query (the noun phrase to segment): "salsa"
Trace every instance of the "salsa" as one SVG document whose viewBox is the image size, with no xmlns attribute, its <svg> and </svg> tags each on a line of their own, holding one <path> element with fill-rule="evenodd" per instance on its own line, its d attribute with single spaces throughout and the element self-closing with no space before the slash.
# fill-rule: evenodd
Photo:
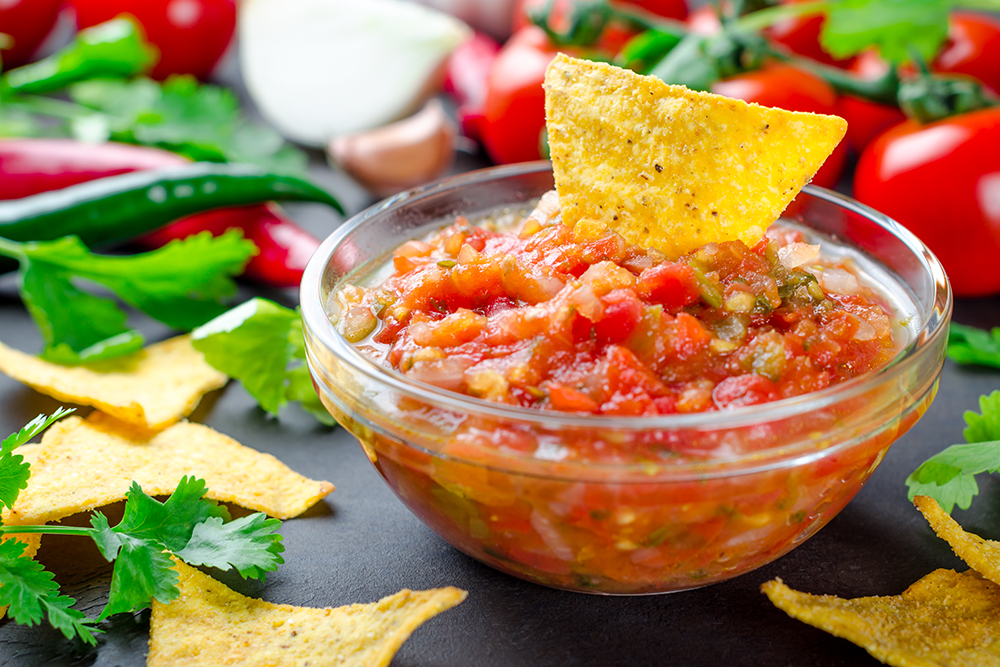
<svg viewBox="0 0 1000 667">
<path fill-rule="evenodd" d="M 556 193 L 548 193 L 531 212 L 503 213 L 473 221 L 458 216 L 422 240 L 403 242 L 380 268 L 338 283 L 328 296 L 327 310 L 338 331 L 371 361 L 415 381 L 402 392 L 371 374 L 338 369 L 326 405 L 361 442 L 373 465 L 406 505 L 450 544 L 499 570 L 554 587 L 610 593 L 650 593 L 706 585 L 770 562 L 819 530 L 858 492 L 894 440 L 919 418 L 933 397 L 933 380 L 916 376 L 857 385 L 858 389 L 764 413 L 744 408 L 822 390 L 888 364 L 909 336 L 896 293 L 873 290 L 875 271 L 845 248 L 825 241 L 822 255 L 804 227 L 774 224 L 766 239 L 750 248 L 739 242 L 710 244 L 676 260 L 631 244 L 602 226 L 585 222 L 572 229 L 562 223 Z M 480 399 L 459 410 L 420 389 L 427 384 Z M 666 419 L 685 414 L 718 414 L 720 419 Z M 497 403 L 526 409 L 495 411 Z"/>
<path fill-rule="evenodd" d="M 849 264 L 821 261 L 818 246 L 805 243 L 800 232 L 778 227 L 752 248 L 739 241 L 709 244 L 673 262 L 654 250 L 626 243 L 620 235 L 597 224 L 562 225 L 556 192 L 549 192 L 526 218 L 513 225 L 492 220 L 475 225 L 462 217 L 424 241 L 408 241 L 393 252 L 392 273 L 378 286 L 345 288 L 336 295 L 333 311 L 341 332 L 373 358 L 412 379 L 487 400 L 530 408 L 623 416 L 701 412 L 753 405 L 819 390 L 883 365 L 897 349 L 886 301 L 859 280 Z"/>
</svg>

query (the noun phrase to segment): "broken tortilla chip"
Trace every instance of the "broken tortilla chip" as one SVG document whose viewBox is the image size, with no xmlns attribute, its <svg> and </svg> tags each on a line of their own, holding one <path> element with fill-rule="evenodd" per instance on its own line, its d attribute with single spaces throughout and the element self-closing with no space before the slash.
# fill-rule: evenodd
<svg viewBox="0 0 1000 667">
<path fill-rule="evenodd" d="M 153 600 L 147 667 L 177 667 L 185 665 L 290 665 L 380 667 L 387 666 L 404 641 L 425 621 L 463 601 L 467 592 L 451 587 L 422 591 L 404 590 L 370 604 L 356 604 L 335 608 L 310 608 L 270 603 L 241 595 L 193 568 L 178 562 L 176 568 L 180 574 L 179 597 L 167 605 Z"/>
<path fill-rule="evenodd" d="M 85 419 L 69 417 L 51 426 L 38 444 L 23 445 L 18 451 L 31 466 L 31 481 L 13 507 L 2 514 L 3 524 L 42 524 L 124 500 L 134 479 L 148 495 L 169 495 L 184 475 L 205 479 L 208 487 L 207 497 L 265 513 L 280 519 L 291 518 L 303 512 L 334 489 L 329 482 L 311 480 L 291 470 L 273 456 L 245 447 L 231 438 L 203 425 L 181 422 L 159 432 L 145 430 L 119 421 L 100 412 L 94 412 Z"/>
<path fill-rule="evenodd" d="M 628 242 L 658 249 L 673 260 L 710 242 L 740 240 L 753 247 L 828 157 L 846 133 L 846 122 L 840 117 L 780 110 L 667 84 L 658 79 L 602 63 L 575 59 L 559 54 L 548 67 L 544 83 L 548 142 L 564 223 L 572 227 L 584 219 L 596 220 L 621 234 Z"/>
<path fill-rule="evenodd" d="M 985 539 L 977 535 L 964 531 L 958 523 L 940 507 L 936 500 L 926 496 L 915 496 L 914 503 L 924 516 L 936 534 L 950 545 L 955 553 L 959 557 L 974 570 L 995 583 L 1000 584 L 1000 542 Z"/>
<path fill-rule="evenodd" d="M 191 346 L 190 337 L 185 335 L 151 345 L 134 354 L 81 366 L 65 366 L 49 362 L 0 344 L 0 372 L 60 401 L 92 406 L 123 421 L 153 429 L 164 428 L 192 412 L 204 394 L 225 385 L 229 377 L 207 364 L 203 354 Z"/>
<path fill-rule="evenodd" d="M 925 667 L 949 665 L 976 665 L 980 667 L 1000 667 L 1000 586 L 971 571 L 960 573 L 940 568 L 924 577 L 898 596 L 868 597 L 848 600 L 828 595 L 817 596 L 792 590 L 778 579 L 763 584 L 762 590 L 775 605 L 792 617 L 861 646 L 881 662 L 898 667 Z"/>
</svg>

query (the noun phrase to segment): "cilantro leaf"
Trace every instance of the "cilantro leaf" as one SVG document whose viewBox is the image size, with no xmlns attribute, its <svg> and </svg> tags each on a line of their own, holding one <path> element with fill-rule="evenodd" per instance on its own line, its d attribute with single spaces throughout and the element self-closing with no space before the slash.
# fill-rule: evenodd
<svg viewBox="0 0 1000 667">
<path fill-rule="evenodd" d="M 14 453 L 15 449 L 26 443 L 36 435 L 43 431 L 56 421 L 73 412 L 74 410 L 61 407 L 51 415 L 40 414 L 23 427 L 20 431 L 10 435 L 0 443 L 0 509 L 12 507 L 16 501 L 20 491 L 26 488 L 30 473 L 30 464 L 24 462 L 23 456 Z"/>
<path fill-rule="evenodd" d="M 958 363 L 965 364 L 973 364 L 996 367 L 1000 368 L 1000 326 L 989 331 L 952 322 L 949 329 L 947 356 Z"/>
<path fill-rule="evenodd" d="M 166 604 L 177 596 L 177 577 L 169 552 L 181 551 L 191 538 L 195 525 L 210 518 L 228 518 L 228 511 L 213 501 L 203 499 L 206 489 L 205 481 L 191 477 L 184 477 L 166 502 L 162 503 L 147 495 L 135 481 L 128 493 L 122 521 L 112 529 L 103 513 L 94 513 L 91 521 L 94 531 L 91 535 L 105 559 L 115 562 L 108 604 L 100 615 L 101 620 L 114 613 L 132 611 L 148 606 L 152 597 Z"/>
<path fill-rule="evenodd" d="M 281 535 L 276 533 L 281 523 L 276 519 L 268 519 L 263 513 L 256 513 L 224 524 L 221 518 L 210 518 L 196 525 L 190 540 L 176 555 L 188 564 L 209 566 L 226 570 L 235 567 L 243 578 L 261 579 L 267 571 L 273 571 L 284 561 L 280 554 L 284 549 Z"/>
<path fill-rule="evenodd" d="M 910 59 L 910 49 L 914 47 L 927 62 L 933 60 L 948 35 L 948 14 L 953 4 L 952 0 L 841 0 L 831 4 L 821 35 L 821 43 L 825 50 L 840 59 L 855 55 L 868 48 L 875 47 L 883 58 L 895 64 Z"/>
<path fill-rule="evenodd" d="M 280 134 L 270 128 L 250 123 L 242 114 L 238 98 L 228 89 L 199 83 L 192 76 L 172 76 L 161 84 L 147 78 L 139 78 L 131 80 L 93 80 L 80 83 L 70 87 L 70 95 L 75 102 L 101 114 L 105 120 L 107 136 L 113 140 L 159 147 L 177 152 L 198 161 L 255 163 L 274 171 L 304 172 L 307 160 L 304 153 L 286 143 Z"/>
<path fill-rule="evenodd" d="M 143 339 L 139 333 L 127 327 L 125 315 L 114 301 L 84 292 L 73 281 L 84 280 L 98 283 L 113 291 L 124 301 L 174 328 L 189 330 L 211 319 L 225 310 L 220 300 L 236 292 L 232 276 L 241 272 L 256 246 L 243 238 L 237 229 L 214 238 L 206 232 L 173 242 L 158 250 L 131 256 L 109 256 L 93 254 L 77 237 L 65 237 L 51 241 L 19 244 L 4 240 L 4 253 L 21 260 L 21 295 L 40 330 L 46 345 L 42 357 L 58 363 L 82 363 L 133 352 L 142 346 Z"/>
<path fill-rule="evenodd" d="M 23 555 L 27 544 L 13 539 L 0 541 L 0 606 L 9 604 L 8 613 L 16 623 L 31 625 L 40 623 L 44 613 L 49 623 L 69 639 L 76 637 L 91 645 L 96 644 L 94 633 L 100 631 L 83 613 L 71 608 L 75 599 L 58 593 L 58 585 L 53 581 L 54 575 L 46 570 L 36 561 Z"/>
<path fill-rule="evenodd" d="M 204 354 L 208 363 L 232 377 L 240 380 L 265 411 L 275 415 L 289 401 L 298 401 L 323 423 L 332 425 L 333 421 L 322 406 L 309 378 L 305 357 L 304 339 L 300 314 L 264 298 L 255 298 L 192 331 L 192 345 Z"/>
<path fill-rule="evenodd" d="M 952 445 L 924 462 L 907 478 L 908 496 L 911 500 L 915 495 L 924 495 L 934 498 L 946 512 L 951 512 L 956 504 L 963 509 L 968 509 L 979 490 L 975 475 L 982 473 L 1000 472 L 1000 390 L 980 398 L 981 415 L 968 410 L 965 415 L 967 426 L 963 433 L 969 444 Z"/>
</svg>

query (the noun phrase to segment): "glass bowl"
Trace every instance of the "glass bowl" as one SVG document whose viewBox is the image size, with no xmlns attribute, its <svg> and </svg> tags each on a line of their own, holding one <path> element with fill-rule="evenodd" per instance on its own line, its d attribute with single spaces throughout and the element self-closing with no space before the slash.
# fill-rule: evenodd
<svg viewBox="0 0 1000 667">
<path fill-rule="evenodd" d="M 702 586 L 736 576 L 774 560 L 817 532 L 853 498 L 879 464 L 892 443 L 918 420 L 933 400 L 943 360 L 952 298 L 940 263 L 916 237 L 890 219 L 846 197 L 820 188 L 806 187 L 784 217 L 823 245 L 825 254 L 850 254 L 871 283 L 879 285 L 897 312 L 898 331 L 904 342 L 890 364 L 824 390 L 762 405 L 705 413 L 625 418 L 527 409 L 484 401 L 424 384 L 370 361 L 336 331 L 326 312 L 330 296 L 342 283 L 361 282 L 389 260 L 395 247 L 452 222 L 456 218 L 526 210 L 553 185 L 550 163 L 531 163 L 467 173 L 390 198 L 350 219 L 324 242 L 307 267 L 300 290 L 309 368 L 324 406 L 356 438 L 383 479 L 415 515 L 457 549 L 495 568 L 530 581 L 562 589 L 607 594 L 653 594 Z M 563 460 L 566 448 L 581 445 L 662 453 L 642 460 L 594 464 Z"/>
</svg>

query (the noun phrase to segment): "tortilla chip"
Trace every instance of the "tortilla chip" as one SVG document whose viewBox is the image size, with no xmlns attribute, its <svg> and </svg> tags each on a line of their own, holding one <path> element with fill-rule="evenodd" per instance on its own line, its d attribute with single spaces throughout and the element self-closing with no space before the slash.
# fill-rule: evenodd
<svg viewBox="0 0 1000 667">
<path fill-rule="evenodd" d="M 204 478 L 208 487 L 207 497 L 220 501 L 229 502 L 282 519 L 293 517 L 304 511 L 333 490 L 333 484 L 309 479 L 292 471 L 274 457 L 243 446 L 234 440 L 203 425 L 182 422 L 157 433 L 126 424 L 100 412 L 94 412 L 85 419 L 70 416 L 47 429 L 40 444 L 25 445 L 17 450 L 31 465 L 32 479 L 11 510 L 4 510 L 3 524 L 42 524 L 124 500 L 133 479 L 150 495 L 169 495 L 184 475 Z"/>
<path fill-rule="evenodd" d="M 468 593 L 452 587 L 417 592 L 405 590 L 374 603 L 323 609 L 274 604 L 241 595 L 193 568 L 178 562 L 180 596 L 168 605 L 153 600 L 147 667 L 175 667 L 183 665 L 234 665 L 257 666 L 288 665 L 381 667 L 388 665 L 403 642 L 425 621 L 463 601 Z"/>
<path fill-rule="evenodd" d="M 225 385 L 229 377 L 207 364 L 202 353 L 194 349 L 188 336 L 179 336 L 147 347 L 135 354 L 82 366 L 65 366 L 48 362 L 0 344 L 0 372 L 60 401 L 92 406 L 123 421 L 153 429 L 164 428 L 192 412 L 204 394 Z"/>
<path fill-rule="evenodd" d="M 549 66 L 545 80 L 548 142 L 565 225 L 574 226 L 583 219 L 596 220 L 621 234 L 628 242 L 656 248 L 673 260 L 707 243 L 739 239 L 752 247 L 829 156 L 846 133 L 846 122 L 839 117 L 786 111 L 666 84 L 659 79 L 609 65 L 558 55 Z"/>
<path fill-rule="evenodd" d="M 958 523 L 940 507 L 936 500 L 926 496 L 915 496 L 914 503 L 924 516 L 936 534 L 950 545 L 955 553 L 973 569 L 995 583 L 1000 584 L 1000 542 L 985 539 L 977 535 L 964 531 Z"/>
<path fill-rule="evenodd" d="M 896 667 L 922 667 L 954 665 L 1000 666 L 1000 586 L 971 571 L 957 573 L 951 570 L 939 569 L 915 583 L 899 596 L 870 597 L 848 600 L 829 595 L 817 596 L 792 590 L 778 579 L 764 584 L 761 589 L 775 605 L 792 617 L 863 647 L 878 660 Z"/>
</svg>

